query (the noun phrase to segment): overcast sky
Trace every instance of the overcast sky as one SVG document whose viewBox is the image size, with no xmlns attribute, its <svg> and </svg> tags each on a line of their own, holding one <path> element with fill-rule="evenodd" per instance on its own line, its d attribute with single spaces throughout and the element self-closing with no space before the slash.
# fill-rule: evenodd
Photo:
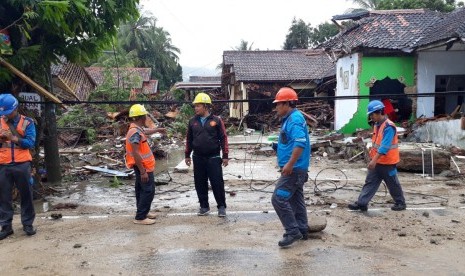
<svg viewBox="0 0 465 276">
<path fill-rule="evenodd" d="M 348 9 L 355 6 L 352 1 L 340 0 L 195 0 L 140 0 L 145 10 L 150 11 L 158 20 L 158 26 L 163 28 L 171 34 L 172 44 L 181 50 L 179 63 L 184 67 L 200 67 L 214 69 L 222 62 L 222 53 L 226 50 L 231 50 L 240 44 L 241 39 L 253 44 L 252 49 L 269 50 L 281 50 L 294 16 L 314 26 L 331 19 L 333 15 L 341 14 Z M 202 75 L 198 70 L 189 69 L 193 72 L 183 72 L 189 75 Z"/>
</svg>

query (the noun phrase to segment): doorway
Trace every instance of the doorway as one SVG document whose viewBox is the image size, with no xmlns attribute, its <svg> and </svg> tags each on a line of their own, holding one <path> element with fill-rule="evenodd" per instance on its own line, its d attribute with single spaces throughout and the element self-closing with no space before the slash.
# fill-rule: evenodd
<svg viewBox="0 0 465 276">
<path fill-rule="evenodd" d="M 370 89 L 370 100 L 378 100 L 382 101 L 385 106 L 385 112 L 391 121 L 398 123 L 409 120 L 412 114 L 412 100 L 406 96 L 404 91 L 405 85 L 398 80 L 387 77 L 383 79 L 375 81 L 373 85 Z M 393 97 L 385 96 L 383 95 L 394 95 Z"/>
<path fill-rule="evenodd" d="M 465 91 L 465 75 L 437 75 L 436 77 L 435 92 L 460 91 Z M 443 114 L 450 114 L 459 106 L 463 106 L 465 93 L 462 95 L 456 95 L 436 96 L 435 99 L 434 114 L 435 116 Z"/>
</svg>

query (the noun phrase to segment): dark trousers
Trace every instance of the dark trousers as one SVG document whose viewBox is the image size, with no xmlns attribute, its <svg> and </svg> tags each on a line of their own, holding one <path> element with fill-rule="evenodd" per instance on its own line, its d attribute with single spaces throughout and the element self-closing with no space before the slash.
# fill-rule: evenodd
<svg viewBox="0 0 465 276">
<path fill-rule="evenodd" d="M 193 155 L 194 177 L 195 186 L 201 209 L 202 208 L 209 208 L 208 195 L 208 181 L 209 179 L 213 192 L 213 194 L 217 204 L 217 207 L 226 207 L 224 184 L 222 169 L 222 160 L 220 156 L 212 157 L 204 157 Z"/>
<path fill-rule="evenodd" d="M 137 166 L 134 166 L 134 169 L 136 177 L 135 185 L 136 205 L 137 209 L 135 219 L 138 220 L 142 220 L 146 219 L 147 215 L 150 210 L 152 201 L 153 201 L 155 193 L 155 189 L 154 174 L 153 172 L 148 172 L 148 178 L 149 176 L 148 182 L 142 183 L 141 179 L 140 172 Z"/>
<path fill-rule="evenodd" d="M 25 162 L 9 166 L 5 165 L 0 165 L 0 225 L 3 226 L 11 225 L 12 223 L 14 212 L 13 207 L 12 190 L 15 185 L 19 191 L 21 202 L 21 220 L 23 225 L 32 225 L 35 218 L 35 212 L 33 202 L 32 188 L 30 183 L 31 173 L 31 162 Z"/>
<path fill-rule="evenodd" d="M 285 234 L 290 235 L 297 235 L 299 232 L 304 233 L 308 232 L 308 223 L 307 212 L 304 198 L 303 189 L 304 184 L 308 179 L 308 175 L 307 171 L 293 170 L 292 174 L 287 176 L 283 175 L 279 178 L 272 196 L 272 204 L 285 230 Z"/>
<path fill-rule="evenodd" d="M 384 180 L 390 194 L 396 203 L 401 204 L 405 204 L 405 199 L 403 193 L 402 188 L 398 179 L 396 165 L 385 165 L 377 164 L 374 170 L 369 170 L 364 185 L 357 201 L 358 206 L 367 206 L 370 201 L 373 197 L 377 191 L 382 181 Z"/>
</svg>

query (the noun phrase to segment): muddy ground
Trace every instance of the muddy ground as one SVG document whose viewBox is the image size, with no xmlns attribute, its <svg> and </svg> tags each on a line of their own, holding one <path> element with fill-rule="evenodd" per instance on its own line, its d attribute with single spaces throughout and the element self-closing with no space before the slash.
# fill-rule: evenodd
<svg viewBox="0 0 465 276">
<path fill-rule="evenodd" d="M 187 173 L 169 173 L 172 180 L 168 185 L 159 186 L 152 207 L 158 213 L 157 224 L 150 226 L 133 225 L 132 220 L 135 212 L 132 179 L 112 188 L 110 179 L 96 174 L 90 180 L 65 183 L 63 192 L 46 198 L 45 213 L 43 200 L 37 202 L 37 235 L 28 238 L 22 231 L 18 214 L 14 219 L 15 234 L 0 242 L 1 267 L 0 275 L 176 275 L 180 274 L 203 275 L 283 275 L 346 275 L 361 274 L 408 275 L 465 275 L 465 214 L 465 185 L 463 178 L 437 177 L 433 179 L 412 173 L 401 172 L 400 176 L 409 209 L 403 212 L 390 211 L 390 197 L 382 185 L 367 213 L 351 212 L 345 207 L 356 198 L 366 175 L 365 162 L 348 163 L 344 160 L 333 161 L 321 156 L 313 156 L 306 191 L 310 224 L 318 219 L 328 220 L 326 230 L 311 235 L 310 240 L 298 242 L 287 249 L 281 249 L 276 245 L 284 231 L 271 205 L 270 200 L 273 183 L 279 176 L 274 156 L 254 155 L 244 147 L 232 147 L 230 165 L 224 169 L 227 194 L 228 214 L 225 219 L 217 217 L 215 211 L 208 217 L 195 216 L 198 207 L 191 170 Z M 314 180 L 318 173 L 318 197 L 314 192 Z M 210 192 L 211 210 L 216 211 L 213 197 Z M 170 163 L 179 163 L 179 158 Z"/>
</svg>

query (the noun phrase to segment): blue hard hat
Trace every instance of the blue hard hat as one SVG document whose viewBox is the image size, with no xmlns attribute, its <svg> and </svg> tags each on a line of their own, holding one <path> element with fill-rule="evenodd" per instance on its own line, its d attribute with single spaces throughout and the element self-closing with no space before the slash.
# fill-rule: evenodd
<svg viewBox="0 0 465 276">
<path fill-rule="evenodd" d="M 374 112 L 385 108 L 384 104 L 380 101 L 378 100 L 374 100 L 369 102 L 367 110 L 367 115 L 368 115 Z"/>
<path fill-rule="evenodd" d="M 0 116 L 7 115 L 11 114 L 18 106 L 18 101 L 13 95 L 9 94 L 1 94 L 0 97 Z"/>
</svg>

